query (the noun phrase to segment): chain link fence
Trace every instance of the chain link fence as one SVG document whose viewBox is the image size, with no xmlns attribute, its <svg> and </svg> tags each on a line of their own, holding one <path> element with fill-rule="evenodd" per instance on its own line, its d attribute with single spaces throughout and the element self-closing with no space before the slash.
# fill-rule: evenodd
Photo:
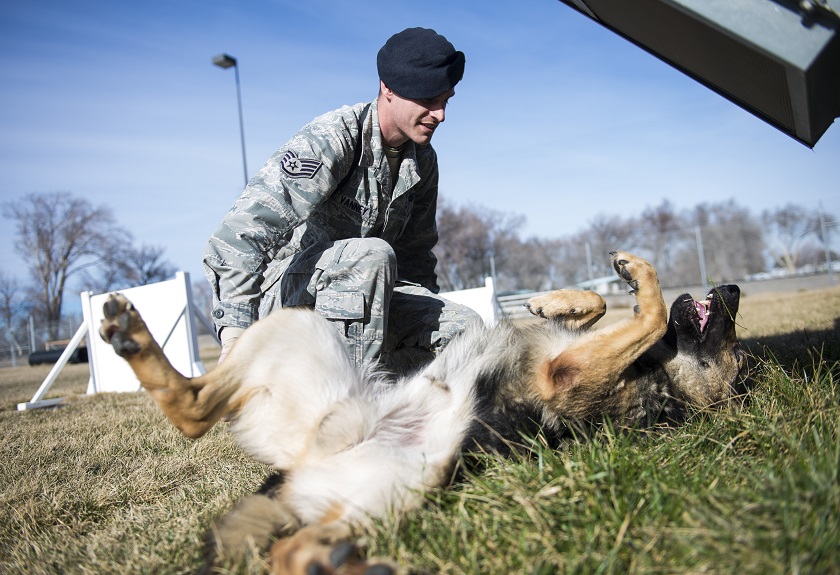
<svg viewBox="0 0 840 575">
<path fill-rule="evenodd" d="M 52 324 L 38 323 L 32 318 L 16 329 L 3 329 L 0 341 L 0 367 L 11 367 L 28 364 L 30 355 L 36 352 L 59 352 L 64 349 L 82 324 L 82 316 L 71 316 Z"/>
</svg>

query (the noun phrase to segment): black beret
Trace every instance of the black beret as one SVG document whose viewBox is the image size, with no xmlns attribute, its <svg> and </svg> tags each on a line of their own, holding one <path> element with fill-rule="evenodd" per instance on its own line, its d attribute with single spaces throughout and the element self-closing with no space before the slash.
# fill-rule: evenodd
<svg viewBox="0 0 840 575">
<path fill-rule="evenodd" d="M 465 59 L 464 53 L 455 50 L 454 46 L 443 36 L 430 29 L 417 27 L 407 29 L 392 36 L 378 52 L 377 65 L 380 80 L 389 88 L 399 96 L 410 99 L 430 99 L 449 91 L 463 78 Z"/>
</svg>

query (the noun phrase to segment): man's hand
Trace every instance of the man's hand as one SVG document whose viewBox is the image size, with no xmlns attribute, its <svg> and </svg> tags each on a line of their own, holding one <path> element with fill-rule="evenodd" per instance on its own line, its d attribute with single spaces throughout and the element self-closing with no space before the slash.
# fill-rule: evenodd
<svg viewBox="0 0 840 575">
<path fill-rule="evenodd" d="M 218 363 L 222 362 L 228 354 L 233 345 L 236 340 L 245 330 L 244 328 L 229 326 L 221 328 L 220 334 L 220 338 L 222 346 L 222 350 L 219 358 Z"/>
</svg>

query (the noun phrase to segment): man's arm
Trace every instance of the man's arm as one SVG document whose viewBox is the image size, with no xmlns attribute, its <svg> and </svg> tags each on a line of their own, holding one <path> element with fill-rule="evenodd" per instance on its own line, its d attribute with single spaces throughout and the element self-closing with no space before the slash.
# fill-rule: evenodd
<svg viewBox="0 0 840 575">
<path fill-rule="evenodd" d="M 208 242 L 203 261 L 206 275 L 211 284 L 214 296 L 213 320 L 218 331 L 225 327 L 246 328 L 257 320 L 264 272 L 267 266 L 288 243 L 294 229 L 304 223 L 332 193 L 340 180 L 352 169 L 353 147 L 358 138 L 352 127 L 358 125 L 357 121 L 347 122 L 344 117 L 353 112 L 346 108 L 329 115 L 323 116 L 307 126 L 274 154 L 248 185 Z"/>
</svg>

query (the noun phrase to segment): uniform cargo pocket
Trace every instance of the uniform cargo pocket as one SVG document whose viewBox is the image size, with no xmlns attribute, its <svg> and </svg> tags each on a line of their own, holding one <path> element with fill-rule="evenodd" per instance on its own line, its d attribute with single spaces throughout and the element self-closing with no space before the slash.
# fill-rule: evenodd
<svg viewBox="0 0 840 575">
<path fill-rule="evenodd" d="M 315 305 L 315 309 L 323 316 L 331 320 L 337 320 L 358 321 L 365 319 L 365 299 L 363 294 L 359 292 L 344 292 L 333 290 L 328 288 L 318 292 Z"/>
</svg>

